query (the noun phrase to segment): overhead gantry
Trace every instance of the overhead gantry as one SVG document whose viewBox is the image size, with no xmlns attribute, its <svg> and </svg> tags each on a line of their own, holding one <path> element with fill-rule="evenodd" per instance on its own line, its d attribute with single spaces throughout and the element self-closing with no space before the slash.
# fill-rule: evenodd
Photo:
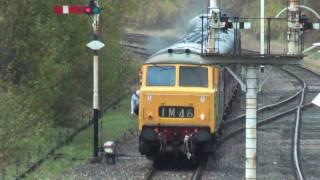
<svg viewBox="0 0 320 180">
<path fill-rule="evenodd" d="M 287 18 L 278 19 L 274 17 L 272 20 L 278 21 L 288 28 L 282 32 L 287 34 L 285 48 L 283 53 L 274 53 L 270 51 L 271 31 L 271 18 L 264 18 L 264 0 L 261 0 L 261 16 L 258 18 L 253 18 L 252 20 L 260 20 L 258 25 L 252 25 L 248 22 L 241 22 L 241 20 L 250 20 L 250 18 L 241 18 L 227 17 L 221 14 L 219 0 L 209 0 L 208 15 L 202 19 L 207 18 L 208 22 L 208 31 L 207 36 L 202 33 L 202 55 L 206 62 L 203 63 L 207 64 L 218 65 L 226 68 L 231 75 L 238 81 L 241 86 L 242 91 L 246 92 L 246 110 L 245 157 L 245 180 L 253 180 L 257 179 L 257 104 L 257 94 L 261 89 L 263 84 L 266 80 L 259 87 L 258 74 L 258 70 L 261 65 L 281 66 L 290 64 L 293 65 L 301 65 L 304 57 L 303 52 L 304 45 L 302 40 L 304 31 L 310 29 L 320 29 L 320 25 L 317 23 L 311 23 L 302 17 L 300 8 L 310 9 L 305 6 L 300 5 L 300 1 L 294 0 L 288 0 L 288 7 L 281 11 L 277 17 L 281 15 L 286 10 L 288 10 L 288 14 Z M 249 29 L 252 27 L 259 27 L 260 24 L 260 52 L 250 51 L 244 51 L 241 48 L 241 38 L 239 42 L 236 37 L 241 36 L 240 29 Z M 239 49 L 230 54 L 224 54 L 219 51 L 219 35 L 222 30 L 225 30 L 229 28 L 234 29 L 235 36 L 234 47 Z M 244 67 L 245 73 L 245 77 L 239 77 L 227 66 L 233 64 L 240 64 Z M 265 41 L 265 19 L 268 19 L 267 38 Z M 312 12 L 320 19 L 320 16 L 313 10 Z M 267 50 L 264 48 L 267 40 Z"/>
</svg>

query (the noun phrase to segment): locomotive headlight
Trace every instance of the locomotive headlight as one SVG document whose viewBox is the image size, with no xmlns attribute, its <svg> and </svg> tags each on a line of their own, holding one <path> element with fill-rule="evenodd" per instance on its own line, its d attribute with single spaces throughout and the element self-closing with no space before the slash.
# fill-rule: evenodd
<svg viewBox="0 0 320 180">
<path fill-rule="evenodd" d="M 204 121 L 206 119 L 206 115 L 203 113 L 201 113 L 200 116 L 200 120 Z"/>
</svg>

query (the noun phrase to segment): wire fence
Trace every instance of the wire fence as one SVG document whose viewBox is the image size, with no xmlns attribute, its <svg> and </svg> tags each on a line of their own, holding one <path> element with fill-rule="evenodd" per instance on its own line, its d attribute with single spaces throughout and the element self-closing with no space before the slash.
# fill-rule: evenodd
<svg viewBox="0 0 320 180">
<path fill-rule="evenodd" d="M 28 174 L 32 172 L 40 166 L 45 161 L 51 157 L 58 158 L 59 154 L 55 154 L 60 148 L 66 145 L 72 141 L 78 134 L 90 127 L 93 123 L 92 114 L 92 110 L 88 110 L 87 112 L 82 114 L 80 120 L 78 128 L 67 128 L 54 133 L 50 136 L 49 143 L 45 145 L 39 145 L 28 150 L 26 152 L 23 156 L 6 163 L 0 170 L 0 180 L 15 179 L 20 179 L 24 178 Z M 105 112 L 114 107 L 122 100 L 128 95 L 124 95 L 117 99 L 115 101 L 104 108 L 101 108 L 101 112 L 99 118 L 101 118 Z"/>
</svg>

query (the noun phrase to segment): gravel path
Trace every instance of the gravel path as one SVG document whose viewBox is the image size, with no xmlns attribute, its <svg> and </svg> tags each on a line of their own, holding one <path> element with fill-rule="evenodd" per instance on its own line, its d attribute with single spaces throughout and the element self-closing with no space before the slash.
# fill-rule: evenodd
<svg viewBox="0 0 320 180">
<path fill-rule="evenodd" d="M 135 134 L 128 137 L 120 142 L 122 146 L 118 146 L 118 153 L 122 154 L 126 154 L 127 156 L 118 157 L 115 165 L 107 165 L 106 163 L 98 164 L 94 164 L 94 165 L 86 163 L 76 168 L 72 169 L 64 175 L 61 179 L 76 179 L 83 180 L 87 179 L 94 180 L 106 179 L 125 180 L 139 180 L 143 179 L 143 176 L 147 169 L 153 164 L 148 160 L 140 155 L 138 151 L 138 137 L 136 132 Z"/>
</svg>

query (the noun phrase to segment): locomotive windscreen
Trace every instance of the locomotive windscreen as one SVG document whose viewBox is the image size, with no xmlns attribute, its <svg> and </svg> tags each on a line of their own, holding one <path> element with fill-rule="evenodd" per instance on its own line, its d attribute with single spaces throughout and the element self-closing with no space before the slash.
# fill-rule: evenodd
<svg viewBox="0 0 320 180">
<path fill-rule="evenodd" d="M 149 66 L 147 72 L 147 86 L 174 86 L 175 84 L 175 76 L 176 71 L 174 66 Z"/>
<path fill-rule="evenodd" d="M 179 80 L 179 85 L 183 87 L 208 87 L 208 69 L 204 67 L 180 67 Z"/>
</svg>

